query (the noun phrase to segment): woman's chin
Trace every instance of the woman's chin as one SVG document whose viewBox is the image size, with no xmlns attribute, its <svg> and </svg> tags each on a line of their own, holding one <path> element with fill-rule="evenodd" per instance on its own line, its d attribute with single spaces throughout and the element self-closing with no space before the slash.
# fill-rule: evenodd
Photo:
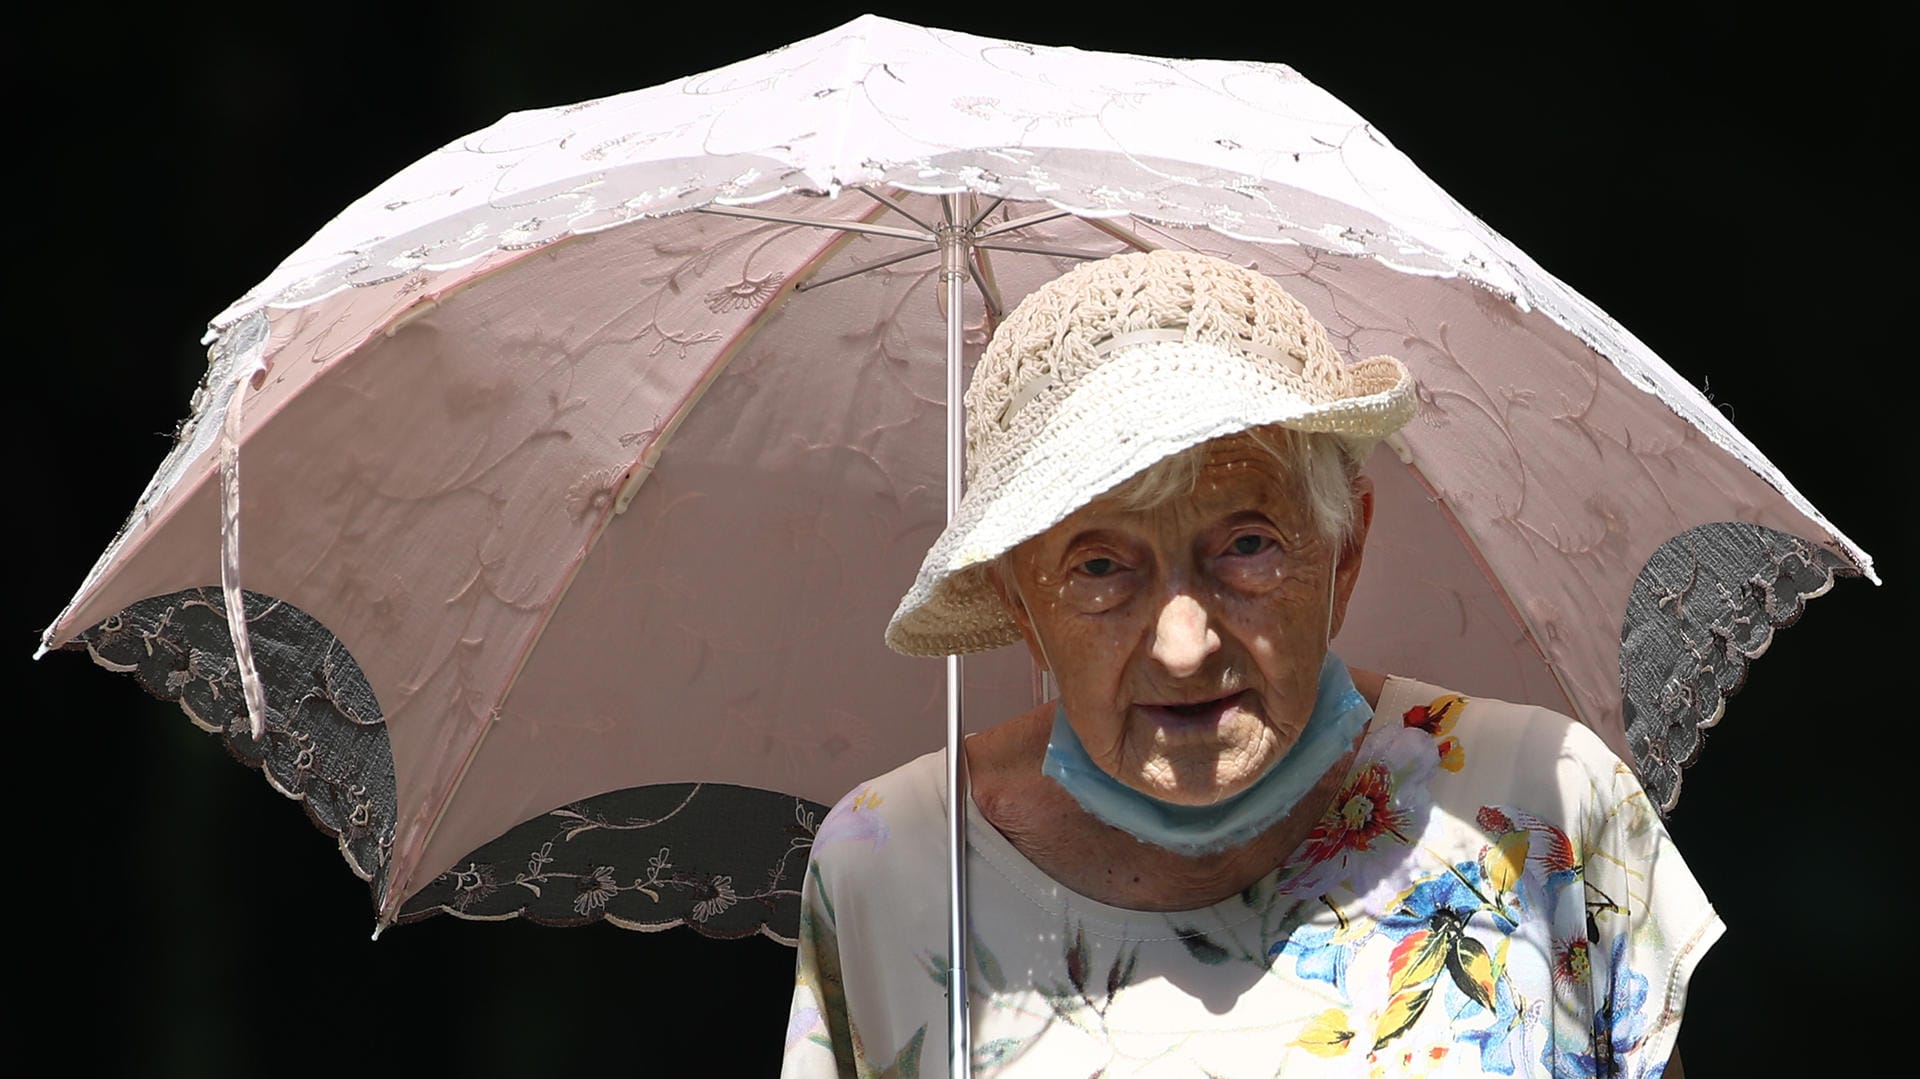
<svg viewBox="0 0 1920 1079">
<path fill-rule="evenodd" d="M 1179 754 L 1159 758 L 1137 772 L 1132 781 L 1122 779 L 1135 789 L 1167 803 L 1188 806 L 1211 805 L 1232 797 L 1253 785 L 1277 758 L 1269 754 L 1216 752 Z"/>
</svg>

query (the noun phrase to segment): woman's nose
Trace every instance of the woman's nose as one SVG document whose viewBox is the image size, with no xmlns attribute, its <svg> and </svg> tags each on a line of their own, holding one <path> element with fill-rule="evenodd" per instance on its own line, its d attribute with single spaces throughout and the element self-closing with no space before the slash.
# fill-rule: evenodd
<svg viewBox="0 0 1920 1079">
<path fill-rule="evenodd" d="M 1151 654 L 1174 677 L 1185 677 L 1198 673 L 1208 656 L 1220 648 L 1220 637 L 1210 625 L 1205 608 L 1190 595 L 1174 594 L 1158 614 Z"/>
</svg>

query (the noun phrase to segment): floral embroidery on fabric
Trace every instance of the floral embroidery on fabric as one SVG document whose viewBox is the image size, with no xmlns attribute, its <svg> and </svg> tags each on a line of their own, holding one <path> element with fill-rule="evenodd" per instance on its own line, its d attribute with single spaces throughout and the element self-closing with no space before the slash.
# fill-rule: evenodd
<svg viewBox="0 0 1920 1079">
<path fill-rule="evenodd" d="M 613 877 L 612 866 L 596 866 L 589 872 L 578 877 L 575 881 L 576 892 L 574 902 L 575 911 L 584 915 L 604 907 L 609 899 L 619 894 L 620 887 Z"/>
<path fill-rule="evenodd" d="M 731 875 L 715 875 L 708 883 L 706 896 L 695 903 L 692 912 L 693 920 L 703 922 L 726 911 L 738 901 L 738 897 L 733 886 Z"/>
</svg>

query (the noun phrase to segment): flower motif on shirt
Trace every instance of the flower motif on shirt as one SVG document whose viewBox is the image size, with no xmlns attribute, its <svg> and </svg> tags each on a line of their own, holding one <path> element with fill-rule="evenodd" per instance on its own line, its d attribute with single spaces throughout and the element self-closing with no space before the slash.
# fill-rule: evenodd
<svg viewBox="0 0 1920 1079">
<path fill-rule="evenodd" d="M 1347 972 L 1359 947 L 1374 933 L 1377 923 L 1367 917 L 1350 915 L 1324 897 L 1318 901 L 1331 913 L 1331 919 L 1298 925 L 1288 935 L 1270 945 L 1268 958 L 1276 963 L 1283 958 L 1291 958 L 1296 976 L 1321 981 L 1333 986 L 1348 1000 Z"/>
<path fill-rule="evenodd" d="M 1515 1075 L 1517 1063 L 1514 1040 L 1518 1036 L 1523 1059 L 1529 1042 L 1523 1031 L 1530 1025 L 1536 1025 L 1541 1006 L 1537 1001 L 1530 1014 L 1519 1011 L 1510 978 L 1496 978 L 1492 1022 L 1484 1026 L 1466 1030 L 1460 1037 L 1461 1043 L 1477 1047 L 1479 1054 L 1479 1069 L 1485 1074 Z M 1478 1003 L 1464 994 L 1454 994 L 1450 1002 L 1449 1013 L 1456 1022 L 1468 1018 L 1478 1010 Z M 1508 939 L 1504 937 L 1492 958 L 1495 970 L 1505 971 Z"/>
<path fill-rule="evenodd" d="M 1468 700 L 1457 694 L 1445 694 L 1424 705 L 1417 705 L 1407 710 L 1402 717 L 1404 726 L 1426 732 L 1434 741 L 1440 768 L 1457 773 L 1465 766 L 1465 755 L 1462 742 L 1451 734 Z"/>
<path fill-rule="evenodd" d="M 1096 960 L 1082 926 L 1069 921 L 1062 936 L 1062 965 L 1068 981 L 1038 985 L 1056 1018 L 1086 1030 L 1102 1029 L 1107 1011 L 1116 997 L 1133 983 L 1138 956 L 1138 946 L 1118 948 L 1104 968 Z"/>
<path fill-rule="evenodd" d="M 1582 934 L 1563 941 L 1557 940 L 1552 943 L 1552 976 L 1556 991 L 1570 995 L 1577 993 L 1590 983 L 1593 974 L 1590 951 L 1591 942 Z"/>
<path fill-rule="evenodd" d="M 1516 1073 L 1515 1038 L 1527 1025 L 1506 973 L 1509 937 L 1521 915 L 1517 901 L 1502 902 L 1477 859 L 1451 865 L 1391 896 L 1378 922 L 1357 911 L 1343 911 L 1323 898 L 1333 916 L 1301 925 L 1271 951 L 1274 959 L 1291 958 L 1294 976 L 1332 984 L 1349 1004 L 1360 1003 L 1360 1011 L 1325 1012 L 1309 1023 L 1292 1043 L 1318 1056 L 1331 1056 L 1357 1043 L 1374 1063 L 1400 1061 L 1410 1053 L 1430 1067 L 1442 1062 L 1421 1057 L 1427 1047 L 1419 1035 L 1407 1038 L 1425 1014 L 1443 1012 L 1453 1030 L 1452 1043 L 1477 1048 L 1446 1065 L 1470 1074 Z M 1348 984 L 1359 953 L 1383 939 L 1391 944 L 1377 998 Z M 1369 1000 L 1355 1002 L 1355 991 Z"/>
<path fill-rule="evenodd" d="M 1493 1011 L 1498 1022 L 1500 983 L 1504 973 L 1507 936 L 1517 927 L 1517 912 L 1497 899 L 1477 860 L 1451 865 L 1442 873 L 1420 881 L 1397 897 L 1380 923 L 1380 933 L 1397 941 L 1389 959 L 1387 991 L 1389 998 L 1377 1024 L 1376 1051 L 1414 1027 L 1442 986 L 1449 984 L 1469 1001 L 1448 1009 L 1456 1020 L 1467 1011 Z M 1468 925 L 1483 914 L 1490 916 L 1481 920 L 1500 934 L 1497 950 L 1491 953 L 1482 941 L 1467 933 Z"/>
<path fill-rule="evenodd" d="M 1345 1011 L 1336 1008 L 1326 1010 L 1310 1021 L 1291 1044 L 1302 1047 L 1314 1055 L 1331 1058 L 1345 1053 L 1352 1043 L 1356 1035 Z"/>
<path fill-rule="evenodd" d="M 811 996 L 800 995 L 791 1007 L 784 1045 L 788 1053 L 803 1039 L 811 1038 L 831 1050 L 831 1043 L 822 1013 L 813 1005 Z"/>
<path fill-rule="evenodd" d="M 1431 805 L 1430 783 L 1437 763 L 1429 738 L 1419 729 L 1386 727 L 1369 734 L 1358 755 L 1358 762 L 1325 814 L 1288 861 L 1280 879 L 1280 887 L 1293 895 L 1314 895 L 1343 880 L 1351 880 L 1366 863 L 1388 853 L 1401 852 L 1419 836 Z M 1355 892 L 1364 892 L 1367 888 L 1356 884 Z"/>
<path fill-rule="evenodd" d="M 1505 806 L 1483 805 L 1476 814 L 1476 821 L 1493 839 L 1493 843 L 1482 851 L 1480 862 L 1488 880 L 1498 894 L 1511 894 L 1527 883 L 1537 884 L 1550 903 L 1570 884 L 1581 876 L 1581 857 L 1573 841 L 1559 828 L 1525 811 Z"/>
<path fill-rule="evenodd" d="M 1366 1074 L 1371 1079 L 1478 1079 L 1486 1073 L 1453 1044 L 1438 1043 L 1415 1046 L 1396 1045 L 1393 1051 L 1369 1055 L 1372 1066 Z"/>
<path fill-rule="evenodd" d="M 876 851 L 886 846 L 890 831 L 879 810 L 883 797 L 867 785 L 852 790 L 836 804 L 821 823 L 812 843 L 814 853 L 841 842 L 860 840 L 870 842 Z"/>
<path fill-rule="evenodd" d="M 1623 1075 L 1618 1062 L 1631 1059 L 1646 1038 L 1649 1018 L 1646 1007 L 1649 994 L 1649 980 L 1626 964 L 1626 935 L 1615 936 L 1611 949 L 1605 1000 L 1593 1011 L 1592 1024 L 1584 1045 L 1561 1042 L 1554 1060 L 1555 1079 L 1605 1079 Z M 1641 1069 L 1629 1079 L 1653 1079 L 1663 1073 L 1666 1060 L 1642 1061 Z M 1577 1038 L 1582 1032 L 1569 1031 L 1568 1036 Z M 1556 982 L 1560 973 L 1556 964 Z"/>
</svg>

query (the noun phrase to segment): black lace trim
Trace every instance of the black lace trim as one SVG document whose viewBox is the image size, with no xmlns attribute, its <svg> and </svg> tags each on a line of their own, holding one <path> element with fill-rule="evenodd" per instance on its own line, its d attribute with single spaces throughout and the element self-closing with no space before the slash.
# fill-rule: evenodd
<svg viewBox="0 0 1920 1079">
<path fill-rule="evenodd" d="M 1743 687 L 1749 662 L 1766 651 L 1775 630 L 1798 621 L 1807 599 L 1826 593 L 1836 575 L 1853 576 L 1858 572 L 1839 556 L 1792 535 L 1750 523 L 1722 522 L 1692 528 L 1668 541 L 1647 561 L 1632 590 L 1623 624 L 1620 664 L 1627 738 L 1641 782 L 1664 816 L 1678 803 L 1683 770 L 1697 761 L 1706 734 L 1723 716 L 1726 699 Z"/>
<path fill-rule="evenodd" d="M 267 716 L 262 740 L 252 738 L 220 591 L 202 587 L 142 600 L 80 634 L 66 647 L 86 649 L 101 666 L 132 674 L 149 694 L 177 702 L 198 727 L 221 736 L 229 753 L 243 764 L 259 769 L 277 791 L 302 802 L 314 824 L 335 838 L 352 872 L 370 883 L 376 904 L 383 890 L 396 817 L 395 779 L 389 740 L 378 703 L 355 659 L 318 621 L 291 605 L 251 591 L 243 594 L 257 667 L 266 689 Z"/>
<path fill-rule="evenodd" d="M 625 928 L 655 930 L 683 924 L 708 937 L 735 938 L 761 933 L 791 946 L 796 941 L 800 914 L 799 891 L 816 828 L 827 807 L 790 795 L 724 784 L 676 784 L 633 788 L 607 793 L 551 812 L 520 825 L 470 854 L 408 901 L 398 920 L 407 923 L 439 912 L 486 920 L 522 917 L 548 925 L 578 925 L 605 920 Z"/>
<path fill-rule="evenodd" d="M 728 938 L 762 934 L 791 945 L 798 935 L 800 882 L 823 806 L 790 795 L 722 784 L 680 784 L 635 788 L 604 794 L 527 821 L 470 854 L 406 902 L 398 921 L 411 922 L 442 912 L 488 921 L 522 916 L 543 924 L 576 925 L 605 920 L 627 928 L 657 930 L 684 923 L 706 936 Z M 396 819 L 396 785 L 389 738 L 376 697 L 354 658 L 322 624 L 290 604 L 247 591 L 245 601 L 258 671 L 266 688 L 267 716 L 263 740 L 252 739 L 220 592 L 202 587 L 141 601 L 77 636 L 67 647 L 86 649 L 100 665 L 130 674 L 155 697 L 178 702 L 195 725 L 220 736 L 233 757 L 261 771 L 276 790 L 303 802 L 313 823 L 335 838 L 352 871 L 370 883 L 376 906 L 383 892 Z"/>
</svg>

